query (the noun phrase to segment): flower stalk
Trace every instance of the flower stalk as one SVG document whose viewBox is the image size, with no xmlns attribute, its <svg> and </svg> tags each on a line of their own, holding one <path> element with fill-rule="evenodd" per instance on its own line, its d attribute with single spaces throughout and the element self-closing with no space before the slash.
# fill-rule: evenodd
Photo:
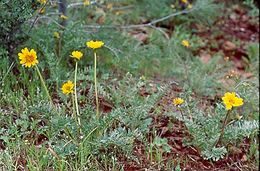
<svg viewBox="0 0 260 171">
<path fill-rule="evenodd" d="M 98 97 L 97 82 L 97 70 L 96 72 L 97 68 L 97 55 L 95 51 L 94 52 L 94 77 L 95 91 L 96 106 L 96 118 L 99 119 L 99 106 Z"/>
<path fill-rule="evenodd" d="M 231 112 L 231 110 L 228 110 L 226 114 L 225 118 L 223 122 L 220 135 L 218 139 L 215 144 L 216 147 L 221 141 L 223 137 L 225 128 L 227 123 L 228 118 Z"/>
<path fill-rule="evenodd" d="M 71 96 L 72 101 L 73 115 L 74 118 L 76 123 L 78 123 L 78 121 L 75 107 L 75 99 L 73 93 Z"/>
<path fill-rule="evenodd" d="M 104 42 L 102 41 L 100 41 L 96 40 L 98 41 L 91 40 L 86 42 L 86 46 L 91 49 L 93 49 L 94 53 L 94 81 L 95 91 L 96 107 L 96 117 L 98 120 L 100 116 L 99 113 L 99 106 L 98 97 L 97 82 L 97 57 L 96 50 L 104 46 Z"/>
<path fill-rule="evenodd" d="M 44 80 L 37 65 L 35 65 L 36 69 L 37 72 L 43 86 L 45 91 L 52 106 L 55 108 L 55 106 L 50 95 Z"/>
<path fill-rule="evenodd" d="M 184 120 L 184 115 L 182 110 L 181 107 L 178 106 L 177 108 L 180 112 L 182 117 L 183 122 Z"/>
<path fill-rule="evenodd" d="M 74 83 L 74 93 L 75 101 L 76 115 L 77 115 L 76 118 L 78 121 L 78 127 L 81 134 L 81 123 L 79 110 L 77 96 L 76 86 L 77 78 L 77 69 L 78 63 L 76 60 L 75 68 Z"/>
</svg>

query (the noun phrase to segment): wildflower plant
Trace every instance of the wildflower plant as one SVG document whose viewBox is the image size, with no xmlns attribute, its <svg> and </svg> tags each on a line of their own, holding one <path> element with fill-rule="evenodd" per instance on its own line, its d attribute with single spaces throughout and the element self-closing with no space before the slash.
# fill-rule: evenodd
<svg viewBox="0 0 260 171">
<path fill-rule="evenodd" d="M 72 52 L 70 57 L 74 58 L 75 60 L 75 69 L 74 73 L 75 71 L 74 76 L 74 97 L 75 101 L 76 115 L 74 115 L 76 119 L 76 117 L 78 118 L 75 120 L 78 120 L 78 128 L 81 134 L 81 122 L 79 108 L 78 104 L 77 91 L 77 75 L 78 61 L 82 58 L 83 54 L 82 52 L 78 51 L 74 51 Z"/>
<path fill-rule="evenodd" d="M 229 93 L 231 92 L 227 92 L 222 98 L 223 102 L 225 105 L 227 112 L 224 120 L 223 123 L 221 130 L 221 132 L 219 138 L 216 143 L 217 146 L 220 142 L 224 134 L 224 132 L 227 122 L 229 116 L 232 109 L 232 107 L 238 107 L 243 105 L 243 99 L 238 97 L 237 97 L 235 92 Z"/>
<path fill-rule="evenodd" d="M 190 48 L 190 44 L 188 40 L 182 40 L 182 44 L 183 46 L 188 48 L 189 46 Z"/>
<path fill-rule="evenodd" d="M 22 45 L 23 42 L 28 39 L 28 37 L 26 33 L 28 32 L 24 30 L 24 25 L 26 25 L 26 21 L 31 18 L 31 17 L 36 10 L 39 5 L 36 1 L 20 0 L 13 0 L 11 4 L 9 0 L 1 0 L 0 5 L 0 21 L 1 19 L 0 28 L 1 32 L 0 33 L 0 40 L 1 44 L 0 47 L 3 48 L 8 51 L 9 55 L 9 57 L 13 59 L 13 56 L 15 52 L 15 48 L 19 45 Z"/>
<path fill-rule="evenodd" d="M 182 116 L 182 119 L 184 119 L 183 112 L 180 106 L 185 102 L 184 99 L 177 97 L 179 98 L 174 98 L 173 100 L 173 104 L 177 107 L 180 112 Z"/>
<path fill-rule="evenodd" d="M 243 99 L 233 92 L 226 92 L 222 98 L 222 103 L 217 103 L 215 108 L 204 110 L 197 108 L 198 102 L 193 101 L 194 99 L 190 97 L 192 95 L 187 92 L 185 96 L 187 99 L 187 105 L 181 109 L 187 114 L 181 117 L 175 112 L 169 113 L 168 116 L 173 116 L 178 119 L 183 121 L 189 132 L 192 138 L 185 138 L 183 143 L 188 146 L 192 145 L 198 148 L 202 157 L 207 160 L 211 160 L 216 161 L 222 159 L 228 152 L 228 148 L 227 144 L 232 144 L 246 137 L 250 137 L 254 135 L 259 126 L 255 121 L 245 120 L 241 116 L 237 116 L 235 108 L 244 105 Z M 230 104 L 232 107 L 231 109 Z M 207 139 L 207 141 L 204 140 Z"/>
<path fill-rule="evenodd" d="M 52 106 L 55 108 L 55 106 L 50 95 L 44 80 L 39 69 L 37 65 L 38 63 L 37 54 L 35 50 L 33 49 L 29 50 L 28 48 L 24 48 L 24 50 L 23 48 L 19 54 L 18 52 L 19 61 L 20 59 L 20 64 L 26 67 L 31 68 L 29 67 L 33 67 L 35 66 L 37 73 L 40 79 L 46 93 Z"/>
<path fill-rule="evenodd" d="M 86 42 L 86 46 L 89 48 L 93 49 L 94 55 L 94 78 L 95 88 L 96 104 L 96 117 L 99 118 L 99 104 L 98 97 L 97 82 L 97 57 L 96 50 L 100 48 L 104 45 L 104 42 L 100 41 L 95 41 L 91 40 L 91 41 Z"/>
<path fill-rule="evenodd" d="M 184 103 L 184 100 L 181 98 L 174 98 L 173 100 L 173 104 L 176 106 L 178 106 Z"/>
</svg>

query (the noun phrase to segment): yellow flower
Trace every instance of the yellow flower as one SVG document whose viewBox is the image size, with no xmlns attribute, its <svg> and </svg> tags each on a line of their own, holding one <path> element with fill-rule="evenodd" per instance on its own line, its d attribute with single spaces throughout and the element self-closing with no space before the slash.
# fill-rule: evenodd
<svg viewBox="0 0 260 171">
<path fill-rule="evenodd" d="M 53 36 L 58 39 L 60 38 L 60 36 L 59 31 L 58 33 L 57 31 L 53 33 Z"/>
<path fill-rule="evenodd" d="M 60 18 L 64 20 L 67 20 L 68 18 L 68 17 L 62 14 L 61 16 L 60 14 Z"/>
<path fill-rule="evenodd" d="M 182 44 L 184 47 L 189 47 L 190 45 L 189 41 L 188 40 L 184 40 L 183 39 Z"/>
<path fill-rule="evenodd" d="M 189 9 L 191 9 L 193 7 L 192 4 L 190 4 L 186 7 Z"/>
<path fill-rule="evenodd" d="M 173 100 L 173 104 L 176 106 L 180 105 L 184 103 L 184 100 L 181 98 L 174 98 Z"/>
<path fill-rule="evenodd" d="M 143 74 L 140 78 L 140 80 L 145 81 L 146 79 L 144 75 Z"/>
<path fill-rule="evenodd" d="M 236 107 L 244 105 L 243 104 L 243 99 L 236 96 L 235 92 L 229 93 L 231 92 L 227 92 L 222 98 L 223 102 L 225 105 L 227 110 L 231 110 L 233 108 L 231 107 Z"/>
<path fill-rule="evenodd" d="M 85 5 L 83 6 L 87 6 L 90 5 L 90 0 L 84 0 L 83 4 Z"/>
<path fill-rule="evenodd" d="M 82 58 L 83 54 L 82 52 L 78 51 L 73 51 L 71 55 L 71 57 L 76 59 L 79 60 Z"/>
<path fill-rule="evenodd" d="M 107 9 L 112 9 L 113 7 L 113 3 L 108 3 L 107 5 Z"/>
<path fill-rule="evenodd" d="M 38 0 L 39 3 L 44 4 L 48 1 L 46 0 Z"/>
<path fill-rule="evenodd" d="M 69 95 L 67 94 L 73 93 L 74 83 L 73 85 L 72 81 L 67 81 L 67 82 L 63 84 L 61 89 L 62 89 L 63 94 Z"/>
<path fill-rule="evenodd" d="M 24 66 L 29 68 L 37 64 L 38 64 L 37 55 L 35 50 L 33 49 L 32 48 L 29 52 L 28 48 L 25 48 L 21 50 L 21 53 L 18 53 L 18 54 L 20 60 L 20 64 L 24 65 Z"/>
<path fill-rule="evenodd" d="M 173 9 L 176 7 L 174 6 L 176 5 L 172 4 L 169 6 Z"/>
<path fill-rule="evenodd" d="M 100 41 L 95 41 L 91 40 L 91 41 L 86 42 L 87 47 L 94 49 L 96 49 L 101 48 L 104 44 L 104 42 Z"/>
<path fill-rule="evenodd" d="M 188 2 L 188 0 L 181 0 L 182 3 L 187 4 Z"/>
</svg>

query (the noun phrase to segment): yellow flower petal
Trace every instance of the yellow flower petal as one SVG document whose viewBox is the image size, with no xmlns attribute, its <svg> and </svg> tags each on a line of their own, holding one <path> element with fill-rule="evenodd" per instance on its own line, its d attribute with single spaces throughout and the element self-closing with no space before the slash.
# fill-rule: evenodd
<svg viewBox="0 0 260 171">
<path fill-rule="evenodd" d="M 87 6 L 90 5 L 90 0 L 84 0 L 83 4 L 85 5 L 83 6 Z"/>
<path fill-rule="evenodd" d="M 61 17 L 60 18 L 64 20 L 67 20 L 69 18 L 63 14 L 59 16 Z"/>
<path fill-rule="evenodd" d="M 187 4 L 188 2 L 188 0 L 181 0 L 182 3 Z"/>
<path fill-rule="evenodd" d="M 191 9 L 193 7 L 192 4 L 190 4 L 186 7 L 189 9 Z"/>
<path fill-rule="evenodd" d="M 42 3 L 40 4 L 44 4 L 48 1 L 46 0 L 38 0 L 38 2 Z"/>
<path fill-rule="evenodd" d="M 230 104 L 226 104 L 226 109 L 228 110 L 232 109 L 232 105 Z"/>
<path fill-rule="evenodd" d="M 95 41 L 91 40 L 91 41 L 86 42 L 87 47 L 91 48 L 92 49 L 96 49 L 101 48 L 104 44 L 104 42 L 100 41 Z"/>
<path fill-rule="evenodd" d="M 241 98 L 235 98 L 235 103 L 232 105 L 238 107 L 238 106 L 242 106 L 243 104 L 243 99 Z"/>
<path fill-rule="evenodd" d="M 60 39 L 60 36 L 59 31 L 58 33 L 57 31 L 53 33 L 54 37 L 58 39 Z"/>
</svg>

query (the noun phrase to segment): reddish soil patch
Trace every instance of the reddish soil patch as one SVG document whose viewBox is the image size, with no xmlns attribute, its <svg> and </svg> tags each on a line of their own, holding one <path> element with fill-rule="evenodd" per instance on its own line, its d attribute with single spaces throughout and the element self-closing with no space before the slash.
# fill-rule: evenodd
<svg viewBox="0 0 260 171">
<path fill-rule="evenodd" d="M 205 28 L 199 25 L 192 25 L 198 31 L 197 35 L 201 37 L 205 42 L 206 45 L 200 49 L 195 53 L 199 54 L 204 61 L 205 54 L 208 54 L 209 58 L 217 52 L 223 52 L 225 60 L 232 60 L 236 68 L 240 70 L 244 70 L 247 66 L 247 62 L 242 58 L 248 58 L 248 55 L 246 51 L 246 45 L 250 42 L 258 42 L 259 38 L 259 24 L 258 19 L 248 16 L 246 11 L 241 6 L 235 5 L 231 9 L 227 9 L 223 12 L 227 15 L 219 18 L 214 25 L 210 28 Z"/>
</svg>

